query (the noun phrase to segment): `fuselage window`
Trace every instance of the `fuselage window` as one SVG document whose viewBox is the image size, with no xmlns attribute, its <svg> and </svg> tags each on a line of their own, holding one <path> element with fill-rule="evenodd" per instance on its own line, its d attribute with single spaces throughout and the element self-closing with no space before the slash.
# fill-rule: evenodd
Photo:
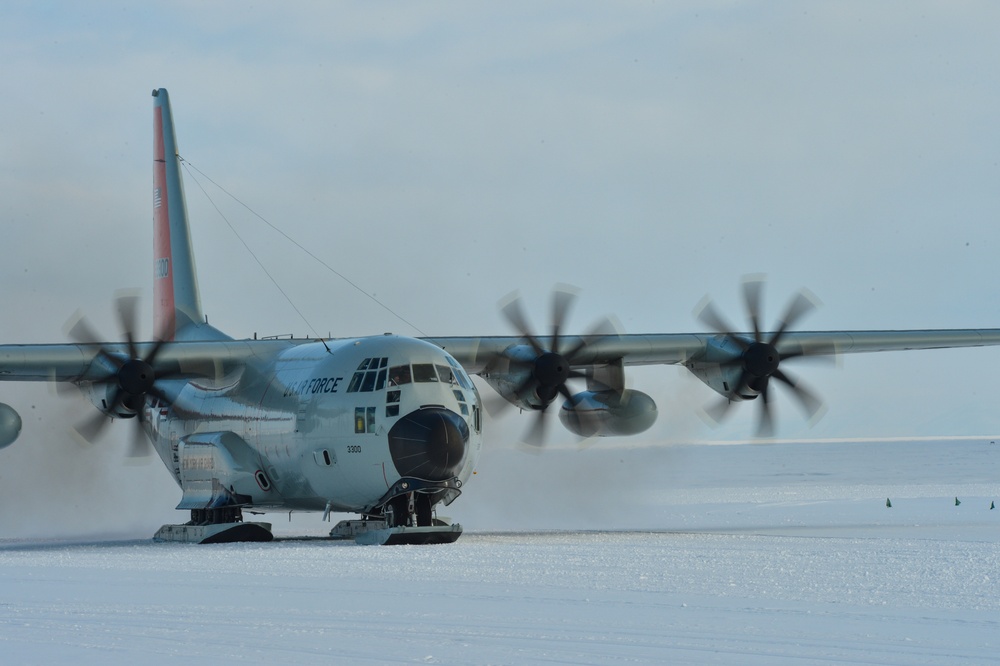
<svg viewBox="0 0 1000 666">
<path fill-rule="evenodd" d="M 459 404 L 460 411 L 463 416 L 469 416 L 469 410 L 468 406 L 465 401 L 466 399 L 462 391 L 453 388 L 453 393 L 455 397 Z"/>
<path fill-rule="evenodd" d="M 355 433 L 359 434 L 364 433 L 375 433 L 375 419 L 376 407 L 355 407 Z"/>
<path fill-rule="evenodd" d="M 399 408 L 400 408 L 399 404 L 392 404 L 386 406 L 386 418 L 395 417 L 399 415 Z"/>
<path fill-rule="evenodd" d="M 437 382 L 438 380 L 433 364 L 413 364 L 413 380 L 416 382 Z"/>
<path fill-rule="evenodd" d="M 400 366 L 395 366 L 390 369 L 389 377 L 390 385 L 393 386 L 398 386 L 412 382 L 410 367 L 407 365 L 402 365 Z"/>
</svg>

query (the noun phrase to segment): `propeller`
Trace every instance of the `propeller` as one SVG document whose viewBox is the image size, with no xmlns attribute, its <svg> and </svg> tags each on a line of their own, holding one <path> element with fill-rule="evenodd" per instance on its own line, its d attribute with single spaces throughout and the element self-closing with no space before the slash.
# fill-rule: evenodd
<svg viewBox="0 0 1000 666">
<path fill-rule="evenodd" d="M 717 311 L 711 301 L 706 300 L 696 315 L 700 321 L 738 347 L 742 353 L 737 357 L 723 364 L 724 368 L 738 367 L 742 370 L 736 383 L 722 401 L 706 409 L 706 413 L 718 423 L 727 415 L 735 398 L 750 389 L 760 395 L 761 409 L 757 432 L 757 437 L 772 437 L 774 432 L 770 382 L 772 378 L 785 385 L 811 420 L 818 418 L 824 408 L 823 401 L 793 376 L 781 368 L 781 363 L 790 359 L 816 354 L 832 355 L 834 350 L 793 351 L 783 355 L 778 352 L 779 344 L 788 331 L 806 315 L 816 308 L 816 299 L 807 290 L 802 290 L 791 300 L 773 333 L 765 333 L 761 331 L 762 294 L 764 282 L 758 275 L 743 280 L 743 301 L 753 333 L 753 340 L 736 334 L 734 329 Z"/>
<path fill-rule="evenodd" d="M 586 374 L 573 368 L 589 346 L 599 340 L 618 335 L 618 330 L 610 319 L 605 317 L 572 343 L 563 336 L 565 320 L 577 296 L 577 291 L 562 284 L 554 290 L 552 298 L 551 336 L 547 341 L 536 336 L 524 313 L 519 295 L 513 294 L 501 308 L 501 312 L 510 324 L 525 340 L 535 353 L 532 359 L 503 356 L 509 363 L 511 371 L 528 370 L 527 378 L 513 391 L 518 396 L 530 395 L 536 398 L 539 404 L 533 407 L 538 411 L 524 438 L 524 443 L 538 447 L 544 445 L 547 429 L 547 409 L 560 395 L 569 400 L 573 395 L 567 386 L 568 380 L 586 378 Z M 502 399 L 503 408 L 509 407 L 510 403 Z"/>
<path fill-rule="evenodd" d="M 112 386 L 111 398 L 106 411 L 101 411 L 76 426 L 75 430 L 86 441 L 93 442 L 103 431 L 120 407 L 136 413 L 136 424 L 129 449 L 129 456 L 135 458 L 149 455 L 149 445 L 142 428 L 144 419 L 143 408 L 147 395 L 152 395 L 169 404 L 171 400 L 161 388 L 156 385 L 157 380 L 169 377 L 171 373 L 157 374 L 154 368 L 155 360 L 167 343 L 166 338 L 158 338 L 145 356 L 141 356 L 133 334 L 136 329 L 138 297 L 132 294 L 119 294 L 115 300 L 120 326 L 127 344 L 127 358 L 106 348 L 85 317 L 80 316 L 67 334 L 76 342 L 89 345 L 101 345 L 94 360 L 100 359 L 111 368 L 105 375 L 92 381 L 95 386 Z"/>
</svg>

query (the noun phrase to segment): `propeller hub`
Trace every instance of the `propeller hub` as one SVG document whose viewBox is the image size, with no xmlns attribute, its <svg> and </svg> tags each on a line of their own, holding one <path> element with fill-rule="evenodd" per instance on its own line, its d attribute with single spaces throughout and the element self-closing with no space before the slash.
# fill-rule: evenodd
<svg viewBox="0 0 1000 666">
<path fill-rule="evenodd" d="M 780 361 L 780 356 L 773 345 L 763 342 L 754 342 L 748 347 L 743 356 L 743 361 L 744 369 L 753 376 L 759 378 L 767 377 L 774 373 L 778 368 Z"/>
<path fill-rule="evenodd" d="M 534 375 L 539 384 L 539 389 L 550 389 L 554 396 L 552 389 L 558 389 L 569 378 L 571 367 L 569 363 L 562 355 L 552 352 L 545 352 L 535 360 Z M 540 396 L 543 391 L 539 390 Z"/>
<path fill-rule="evenodd" d="M 144 395 L 152 388 L 155 380 L 155 373 L 152 367 L 146 362 L 140 359 L 131 359 L 122 366 L 118 373 L 118 382 L 121 389 L 126 393 L 132 395 Z"/>
</svg>

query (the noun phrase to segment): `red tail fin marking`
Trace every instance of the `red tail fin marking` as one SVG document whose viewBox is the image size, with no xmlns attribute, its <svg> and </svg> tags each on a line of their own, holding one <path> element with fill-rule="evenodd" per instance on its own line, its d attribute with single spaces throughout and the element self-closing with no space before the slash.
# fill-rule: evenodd
<svg viewBox="0 0 1000 666">
<path fill-rule="evenodd" d="M 175 308 L 174 288 L 172 276 L 170 228 L 164 142 L 162 109 L 157 106 L 154 110 L 154 228 L 154 324 L 156 329 L 154 333 L 159 339 L 173 340 L 175 332 L 173 323 Z"/>
</svg>

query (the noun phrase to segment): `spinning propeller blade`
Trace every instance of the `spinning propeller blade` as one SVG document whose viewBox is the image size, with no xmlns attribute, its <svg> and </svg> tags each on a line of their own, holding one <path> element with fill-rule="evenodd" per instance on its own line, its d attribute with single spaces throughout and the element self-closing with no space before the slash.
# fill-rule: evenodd
<svg viewBox="0 0 1000 666">
<path fill-rule="evenodd" d="M 78 318 L 67 334 L 76 342 L 85 345 L 101 345 L 95 356 L 95 362 L 100 358 L 109 369 L 103 376 L 93 380 L 93 385 L 110 387 L 110 398 L 106 411 L 101 411 L 78 424 L 74 429 L 86 442 L 92 442 L 101 435 L 107 425 L 121 409 L 133 412 L 136 418 L 136 427 L 133 432 L 129 450 L 129 457 L 149 456 L 150 448 L 143 429 L 145 396 L 152 395 L 169 404 L 171 400 L 158 385 L 156 381 L 170 377 L 172 373 L 157 373 L 153 365 L 167 341 L 159 337 L 143 358 L 135 337 L 138 303 L 138 297 L 133 294 L 121 294 L 116 297 L 115 303 L 123 336 L 127 345 L 127 355 L 104 345 L 89 322 L 82 316 Z"/>
<path fill-rule="evenodd" d="M 529 371 L 525 379 L 515 390 L 516 395 L 533 395 L 540 404 L 535 407 L 537 414 L 524 437 L 524 443 L 537 447 L 543 446 L 546 439 L 549 406 L 560 396 L 570 400 L 573 395 L 567 385 L 569 380 L 585 378 L 585 373 L 572 369 L 588 347 L 599 340 L 618 336 L 618 329 L 609 318 L 604 318 L 592 327 L 571 346 L 563 333 L 565 322 L 577 296 L 577 291 L 567 286 L 559 286 L 553 293 L 552 301 L 551 336 L 547 344 L 536 336 L 524 313 L 519 296 L 514 295 L 501 308 L 502 313 L 509 323 L 534 351 L 535 357 L 529 360 L 508 357 L 511 368 Z M 505 407 L 511 404 L 503 400 Z"/>
<path fill-rule="evenodd" d="M 789 330 L 816 307 L 816 300 L 806 291 L 801 291 L 791 300 L 773 333 L 766 333 L 761 330 L 763 279 L 757 275 L 743 280 L 743 300 L 753 335 L 752 341 L 738 334 L 717 311 L 712 303 L 707 300 L 696 316 L 704 324 L 743 351 L 739 356 L 724 364 L 724 367 L 738 367 L 741 371 L 737 382 L 722 401 L 706 408 L 707 415 L 718 423 L 728 414 L 735 398 L 751 392 L 760 397 L 761 410 L 756 435 L 760 437 L 771 437 L 774 433 L 774 421 L 770 388 L 771 377 L 785 385 L 811 420 L 818 418 L 824 407 L 823 401 L 797 379 L 779 366 L 783 361 L 804 356 L 802 352 L 779 354 L 778 345 Z M 825 350 L 823 354 L 832 355 L 835 350 Z"/>
</svg>

